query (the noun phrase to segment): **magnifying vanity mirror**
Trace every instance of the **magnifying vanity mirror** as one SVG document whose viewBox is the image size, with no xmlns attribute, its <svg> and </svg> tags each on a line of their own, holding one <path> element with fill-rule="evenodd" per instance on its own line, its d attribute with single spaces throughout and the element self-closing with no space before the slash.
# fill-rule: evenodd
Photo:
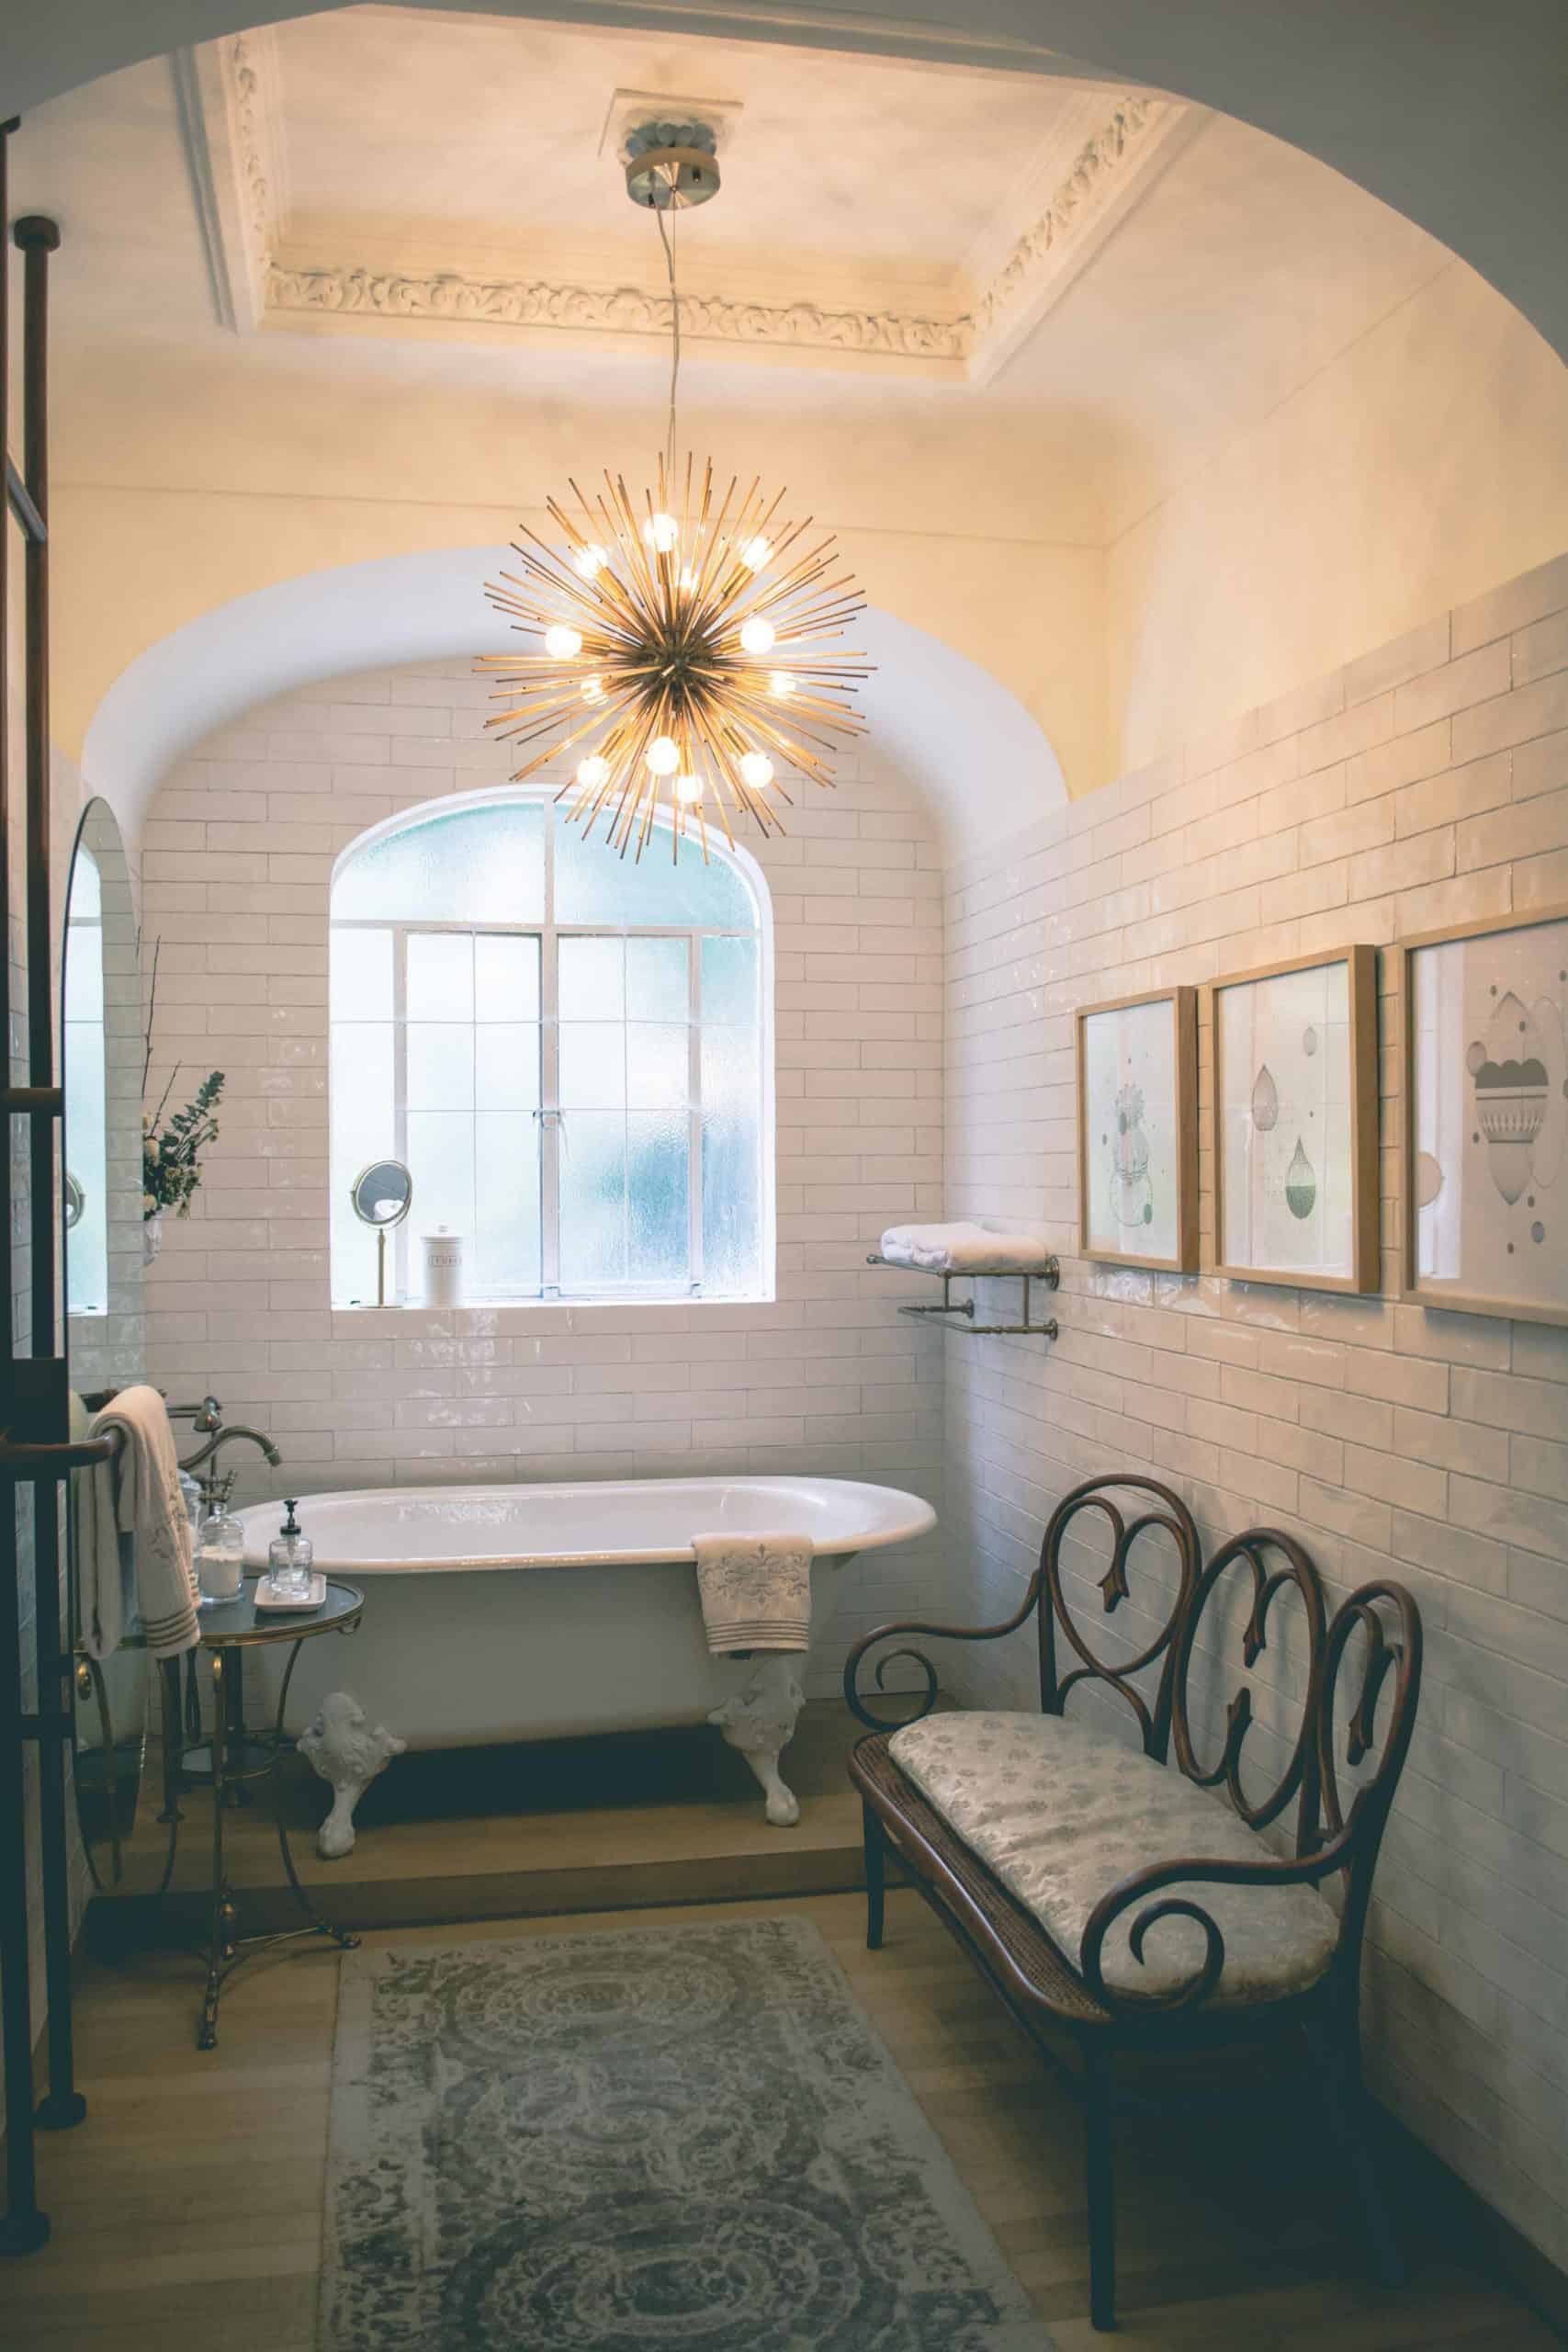
<svg viewBox="0 0 1568 2352">
<path fill-rule="evenodd" d="M 401 1225 L 411 1212 L 413 1191 L 412 1173 L 402 1162 L 390 1159 L 376 1161 L 361 1170 L 351 1187 L 352 1203 L 356 1217 L 378 1230 L 377 1306 L 386 1306 L 387 1239 L 389 1232 Z"/>
<path fill-rule="evenodd" d="M 65 1341 L 71 1387 L 80 1396 L 111 1391 L 145 1377 L 141 1124 L 143 1021 L 136 924 L 126 857 L 117 821 L 105 801 L 95 799 L 82 817 L 71 861 L 62 962 L 62 1056 L 65 1109 L 62 1161 Z M 128 1644 L 104 1661 L 88 1659 L 82 1647 L 73 1540 L 68 1585 L 74 1659 L 75 1733 L 74 1775 L 82 1835 L 97 1884 L 124 1885 L 139 1810 L 148 1805 L 142 1784 L 149 1725 L 156 1721 L 157 1696 L 146 1651 Z"/>
</svg>

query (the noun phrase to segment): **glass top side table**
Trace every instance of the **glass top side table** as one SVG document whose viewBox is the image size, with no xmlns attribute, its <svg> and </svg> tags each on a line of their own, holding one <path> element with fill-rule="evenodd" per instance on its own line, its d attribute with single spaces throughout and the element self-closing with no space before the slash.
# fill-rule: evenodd
<svg viewBox="0 0 1568 2352">
<path fill-rule="evenodd" d="M 256 1609 L 257 1580 L 249 1580 L 242 1596 L 201 1611 L 199 1660 L 211 1677 L 211 1727 L 209 1738 L 182 1739 L 178 1733 L 177 1661 L 169 1662 L 175 1670 L 173 1708 L 164 1713 L 178 1760 L 174 1776 L 175 1785 L 188 1788 L 209 1783 L 212 1802 L 212 1858 L 206 1985 L 197 2033 L 197 2049 L 215 2048 L 220 2001 L 228 1977 L 243 1961 L 281 1942 L 321 1936 L 344 1950 L 355 1948 L 360 1939 L 322 1919 L 299 1879 L 293 1859 L 277 1769 L 288 1748 L 283 1728 L 291 1678 L 304 1642 L 325 1634 L 351 1634 L 360 1623 L 365 1594 L 351 1585 L 329 1578 L 323 1601 L 312 1611 L 285 1611 Z M 246 1782 L 267 1781 L 283 1868 L 305 1925 L 276 1933 L 240 1936 L 238 1905 L 227 1874 L 224 1848 L 225 1815 Z M 271 1733 L 247 1737 L 235 1700 L 244 1650 L 265 1644 L 291 1644 Z M 207 1769 L 190 1770 L 199 1753 Z M 171 1788 L 173 1813 L 177 1823 L 177 1797 Z"/>
</svg>

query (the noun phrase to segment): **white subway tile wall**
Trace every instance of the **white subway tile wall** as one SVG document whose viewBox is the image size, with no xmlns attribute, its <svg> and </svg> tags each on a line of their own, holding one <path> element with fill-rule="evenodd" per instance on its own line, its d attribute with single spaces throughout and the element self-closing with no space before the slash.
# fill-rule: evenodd
<svg viewBox="0 0 1568 2352">
<path fill-rule="evenodd" d="M 941 1498 L 941 1339 L 895 1312 L 926 1289 L 864 1266 L 886 1222 L 940 1210 L 942 1189 L 942 880 L 932 831 L 897 779 L 863 759 L 829 796 L 804 787 L 783 838 L 758 844 L 775 919 L 777 1297 L 769 1303 L 484 1308 L 396 1315 L 332 1310 L 327 1263 L 327 908 L 333 859 L 364 829 L 423 801 L 506 781 L 509 748 L 482 734 L 491 689 L 463 660 L 336 679 L 252 712 L 182 761 L 154 800 L 143 842 L 144 953 L 161 938 L 152 1096 L 179 1060 L 184 1085 L 216 1066 L 228 1072 L 220 1129 L 188 1222 L 168 1217 L 147 1296 L 150 1376 L 182 1395 L 215 1389 L 228 1415 L 270 1430 L 286 1457 L 275 1476 L 241 1453 L 243 1496 L 399 1484 L 812 1471 L 875 1479 Z M 930 1604 L 940 1555 L 933 1540 L 853 1564 L 812 1649 L 810 1688 L 833 1690 L 847 1644 L 864 1627 Z"/>
<path fill-rule="evenodd" d="M 1060 1342 L 947 1340 L 947 1605 L 969 1620 L 1010 1614 L 1035 1564 L 1045 1517 L 1069 1485 L 1105 1469 L 1142 1469 L 1179 1488 L 1210 1540 L 1264 1521 L 1303 1539 L 1335 1592 L 1385 1574 L 1415 1589 L 1428 1634 L 1422 1715 L 1378 1876 L 1369 1982 L 1370 2074 L 1377 2089 L 1416 2132 L 1560 2265 L 1568 2265 L 1568 1329 L 1425 1311 L 1394 1303 L 1398 1057 L 1391 956 L 1382 959 L 1384 1297 L 1356 1298 L 1091 1267 L 1077 1258 L 1072 1012 L 1080 1002 L 1359 941 L 1382 945 L 1449 922 L 1568 901 L 1568 556 L 1148 770 L 1131 775 L 947 876 L 946 1212 L 1027 1219 L 1063 1253 Z M 1018 1637 L 942 1658 L 948 1681 L 971 1702 L 1032 1704 L 1033 1657 Z M 1202 1168 L 1205 1262 L 1212 1262 L 1213 1199 L 1207 1154 Z"/>
</svg>

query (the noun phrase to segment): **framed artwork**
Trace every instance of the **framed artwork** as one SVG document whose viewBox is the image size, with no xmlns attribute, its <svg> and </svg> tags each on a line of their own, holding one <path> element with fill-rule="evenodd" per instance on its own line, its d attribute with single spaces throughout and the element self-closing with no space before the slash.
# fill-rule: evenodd
<svg viewBox="0 0 1568 2352">
<path fill-rule="evenodd" d="M 1465 925 L 1412 939 L 1402 947 L 1400 993 L 1404 1017 L 1403 1295 L 1428 1306 L 1568 1325 L 1568 906 Z"/>
<path fill-rule="evenodd" d="M 1376 993 L 1376 950 L 1358 945 L 1333 954 L 1290 960 L 1216 981 L 1210 987 L 1213 1047 L 1213 1133 L 1216 1272 L 1227 1278 L 1354 1293 L 1377 1290 L 1379 1283 Z"/>
<path fill-rule="evenodd" d="M 1079 1253 L 1089 1259 L 1167 1271 L 1194 1272 L 1198 1265 L 1197 1030 L 1195 989 L 1173 988 L 1120 998 L 1078 1010 L 1076 1019 Z"/>
</svg>

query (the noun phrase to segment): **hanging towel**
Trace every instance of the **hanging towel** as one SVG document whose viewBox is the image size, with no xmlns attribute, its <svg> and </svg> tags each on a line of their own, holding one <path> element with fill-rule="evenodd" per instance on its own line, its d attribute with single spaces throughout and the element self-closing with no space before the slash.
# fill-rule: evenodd
<svg viewBox="0 0 1568 2352">
<path fill-rule="evenodd" d="M 809 1537 L 789 1533 L 753 1535 L 731 1532 L 692 1538 L 708 1647 L 716 1656 L 743 1651 L 803 1651 L 808 1647 L 810 1613 L 810 1568 L 815 1548 Z"/>
<path fill-rule="evenodd" d="M 81 1473 L 75 1490 L 77 1511 L 77 1571 L 82 1638 L 90 1655 L 101 1659 L 115 1651 L 125 1633 L 131 1577 L 148 1648 L 155 1657 L 175 1657 L 197 1647 L 199 1638 L 190 1526 L 181 1489 L 175 1442 L 163 1397 L 148 1385 L 121 1389 L 93 1421 L 88 1434 L 96 1438 L 118 1429 L 123 1440 L 116 1454 Z"/>
<path fill-rule="evenodd" d="M 882 1237 L 881 1255 L 890 1262 L 932 1272 L 971 1272 L 980 1269 L 1002 1272 L 1039 1272 L 1048 1252 L 1040 1237 L 1018 1230 L 991 1230 L 973 1222 L 962 1221 L 945 1224 L 901 1226 L 887 1229 Z"/>
</svg>

